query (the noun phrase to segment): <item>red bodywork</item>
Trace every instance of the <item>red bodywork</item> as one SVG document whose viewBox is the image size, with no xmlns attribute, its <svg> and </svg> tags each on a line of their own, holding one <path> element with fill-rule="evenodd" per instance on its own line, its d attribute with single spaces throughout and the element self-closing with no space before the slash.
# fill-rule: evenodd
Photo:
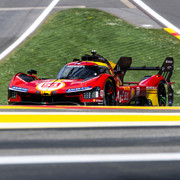
<svg viewBox="0 0 180 180">
<path fill-rule="evenodd" d="M 169 84 L 164 77 L 158 74 L 154 75 L 143 80 L 139 82 L 122 82 L 123 80 L 121 72 L 115 71 L 116 67 L 112 62 L 110 66 L 110 64 L 103 61 L 98 61 L 94 60 L 88 61 L 80 60 L 73 62 L 67 64 L 66 67 L 74 68 L 78 67 L 82 70 L 87 67 L 98 68 L 101 70 L 103 67 L 106 71 L 84 79 L 58 79 L 41 79 L 34 75 L 30 74 L 19 73 L 14 76 L 10 82 L 8 90 L 8 100 L 9 104 L 67 104 L 90 105 L 158 105 L 156 101 L 157 97 L 157 89 L 160 82 L 163 82 Z M 107 86 L 107 82 L 109 83 Z"/>
</svg>

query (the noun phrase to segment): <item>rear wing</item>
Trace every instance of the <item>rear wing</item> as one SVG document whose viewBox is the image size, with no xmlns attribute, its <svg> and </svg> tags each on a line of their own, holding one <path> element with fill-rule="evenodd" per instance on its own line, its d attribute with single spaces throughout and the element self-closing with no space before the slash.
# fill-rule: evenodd
<svg viewBox="0 0 180 180">
<path fill-rule="evenodd" d="M 170 83 L 171 77 L 173 73 L 174 67 L 174 61 L 172 57 L 167 57 L 164 62 L 162 66 L 161 65 L 161 69 L 159 66 L 155 67 L 145 67 L 147 66 L 140 67 L 130 67 L 132 63 L 132 57 L 120 57 L 120 58 L 116 64 L 115 69 L 114 67 L 114 72 L 120 75 L 122 74 L 121 80 L 123 83 L 123 79 L 125 74 L 128 69 L 128 71 L 131 70 L 151 70 L 149 71 L 157 70 L 155 71 L 159 70 L 158 74 L 164 77 L 165 80 L 169 83 Z"/>
<path fill-rule="evenodd" d="M 114 69 L 114 71 L 120 78 L 123 84 L 124 74 L 125 76 L 127 69 L 128 71 L 131 70 L 152 70 L 150 71 L 154 70 L 159 71 L 158 74 L 162 76 L 163 76 L 166 81 L 168 89 L 168 105 L 171 106 L 172 106 L 173 102 L 173 90 L 171 86 L 171 79 L 174 69 L 174 59 L 171 57 L 167 57 L 161 67 L 145 67 L 147 66 L 139 67 L 130 67 L 132 63 L 132 58 L 130 57 L 120 57 L 120 58 L 117 63 Z"/>
<path fill-rule="evenodd" d="M 123 84 L 124 77 L 126 73 L 127 69 L 128 71 L 131 70 L 139 70 L 137 71 L 146 70 L 152 70 L 150 71 L 155 70 L 160 70 L 160 67 L 145 67 L 147 66 L 139 67 L 130 67 L 132 63 L 132 57 L 120 57 L 120 58 L 117 63 L 114 69 L 114 71 L 120 78 Z"/>
</svg>

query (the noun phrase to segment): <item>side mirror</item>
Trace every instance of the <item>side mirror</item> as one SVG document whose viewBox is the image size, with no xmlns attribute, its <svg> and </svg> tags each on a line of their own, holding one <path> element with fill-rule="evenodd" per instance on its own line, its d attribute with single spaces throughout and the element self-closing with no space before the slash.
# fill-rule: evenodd
<svg viewBox="0 0 180 180">
<path fill-rule="evenodd" d="M 26 72 L 30 75 L 35 74 L 36 76 L 37 72 L 36 70 L 30 70 Z"/>
</svg>

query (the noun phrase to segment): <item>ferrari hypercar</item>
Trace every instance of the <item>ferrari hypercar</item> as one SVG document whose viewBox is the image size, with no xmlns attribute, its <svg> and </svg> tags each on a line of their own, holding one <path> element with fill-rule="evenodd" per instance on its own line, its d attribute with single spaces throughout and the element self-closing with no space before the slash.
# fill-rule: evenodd
<svg viewBox="0 0 180 180">
<path fill-rule="evenodd" d="M 96 53 L 96 51 L 92 51 L 92 55 L 84 55 L 79 59 L 75 59 L 71 62 L 65 65 L 59 72 L 56 79 L 37 78 L 37 71 L 33 70 L 29 70 L 28 73 L 17 73 L 11 80 L 8 89 L 8 103 L 12 104 L 57 105 L 103 105 L 107 106 L 124 105 L 149 106 L 164 106 L 167 104 L 172 107 L 173 103 L 173 90 L 171 86 L 171 77 L 173 73 L 174 65 L 174 61 L 172 57 L 167 57 L 161 67 L 131 67 L 132 61 L 132 57 L 121 57 L 116 64 L 106 59 L 102 56 Z M 124 77 L 127 71 L 142 71 L 142 70 L 146 71 L 150 70 L 153 71 L 157 71 L 157 73 L 151 76 L 145 76 L 138 82 L 125 82 Z"/>
</svg>

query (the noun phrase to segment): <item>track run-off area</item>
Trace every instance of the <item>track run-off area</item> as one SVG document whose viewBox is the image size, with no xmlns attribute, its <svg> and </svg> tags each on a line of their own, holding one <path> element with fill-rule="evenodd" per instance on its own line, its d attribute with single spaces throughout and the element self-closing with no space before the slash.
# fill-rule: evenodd
<svg viewBox="0 0 180 180">
<path fill-rule="evenodd" d="M 89 127 L 121 127 L 128 126 L 126 127 L 141 126 L 180 126 L 180 107 L 127 107 L 119 106 L 115 107 L 95 106 L 91 107 L 85 106 L 0 106 L 0 129 L 23 128 L 72 128 L 76 127 L 80 128 Z"/>
</svg>

